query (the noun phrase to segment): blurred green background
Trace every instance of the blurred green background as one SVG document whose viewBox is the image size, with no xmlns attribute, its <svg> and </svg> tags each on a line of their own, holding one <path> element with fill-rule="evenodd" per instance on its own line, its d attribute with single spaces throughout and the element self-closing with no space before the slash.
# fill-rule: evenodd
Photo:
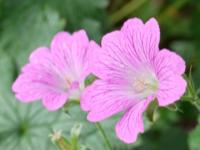
<svg viewBox="0 0 200 150">
<path fill-rule="evenodd" d="M 103 34 L 119 28 L 125 20 L 135 16 L 141 18 L 145 21 L 153 16 L 159 21 L 161 32 L 161 41 L 160 48 L 166 47 L 179 53 L 187 62 L 187 74 L 191 71 L 196 89 L 193 94 L 189 93 L 190 101 L 197 100 L 197 103 L 192 103 L 183 99 L 177 103 L 176 107 L 160 108 L 156 111 L 157 117 L 156 121 L 151 122 L 145 117 L 146 132 L 139 136 L 137 143 L 127 145 L 122 143 L 115 137 L 114 126 L 120 115 L 108 119 L 102 123 L 106 131 L 115 150 L 200 150 L 200 108 L 199 101 L 200 73 L 200 0 L 0 0 L 0 150 L 57 150 L 56 146 L 53 145 L 48 135 L 54 130 L 62 130 L 62 134 L 69 139 L 71 127 L 75 124 L 82 124 L 82 128 L 79 139 L 80 143 L 88 147 L 92 150 L 102 150 L 106 149 L 100 135 L 93 124 L 89 124 L 85 118 L 86 114 L 80 111 L 79 107 L 73 107 L 67 114 L 62 110 L 55 112 L 49 112 L 42 107 L 40 102 L 36 102 L 31 104 L 23 104 L 17 101 L 11 91 L 11 85 L 20 71 L 20 69 L 28 60 L 28 56 L 32 50 L 40 46 L 44 45 L 48 46 L 54 34 L 59 31 L 63 30 L 71 32 L 78 30 L 82 28 L 86 30 L 91 38 L 99 42 Z"/>
</svg>

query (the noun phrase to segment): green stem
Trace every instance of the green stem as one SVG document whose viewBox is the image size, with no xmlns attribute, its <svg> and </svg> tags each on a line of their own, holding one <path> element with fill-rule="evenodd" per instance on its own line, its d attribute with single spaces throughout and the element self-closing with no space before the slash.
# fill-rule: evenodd
<svg viewBox="0 0 200 150">
<path fill-rule="evenodd" d="M 99 131 L 104 140 L 105 144 L 107 145 L 107 149 L 110 150 L 112 150 L 112 147 L 109 141 L 107 136 L 106 135 L 105 131 L 104 130 L 99 122 L 98 122 L 94 125 L 96 125 L 96 127 Z"/>
</svg>

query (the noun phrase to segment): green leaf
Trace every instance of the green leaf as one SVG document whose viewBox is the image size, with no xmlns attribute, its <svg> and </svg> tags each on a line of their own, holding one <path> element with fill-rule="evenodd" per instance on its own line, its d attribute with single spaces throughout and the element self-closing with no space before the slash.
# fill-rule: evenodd
<svg viewBox="0 0 200 150">
<path fill-rule="evenodd" d="M 48 5 L 55 9 L 59 11 L 62 17 L 66 18 L 67 26 L 66 25 L 67 30 L 73 31 L 78 30 L 82 28 L 86 29 L 88 32 L 90 37 L 96 39 L 94 40 L 99 40 L 102 35 L 102 31 L 104 31 L 108 27 L 104 25 L 107 23 L 106 17 L 107 19 L 106 12 L 106 8 L 108 4 L 109 1 L 107 0 L 67 0 L 60 2 L 58 2 L 54 0 L 50 0 L 49 2 L 48 0 Z"/>
<path fill-rule="evenodd" d="M 37 102 L 30 104 L 26 105 L 16 100 L 12 95 L 7 93 L 5 97 L 1 95 L 0 100 L 1 105 L 0 118 L 0 149 L 13 150 L 13 149 L 28 150 L 42 149 L 54 150 L 53 145 L 50 141 L 48 137 L 49 134 L 52 129 L 58 129 L 65 130 L 65 123 L 66 123 L 65 119 L 66 115 L 59 111 L 57 112 L 49 112 L 41 106 L 41 102 Z"/>
<path fill-rule="evenodd" d="M 0 93 L 4 93 L 8 91 L 10 91 L 11 86 L 13 78 L 14 78 L 14 76 L 16 69 L 15 71 L 15 66 L 12 59 L 8 54 L 4 52 L 4 53 L 0 51 L 0 72 L 1 76 L 0 81 Z"/>
<path fill-rule="evenodd" d="M 200 125 L 196 125 L 198 126 L 189 134 L 189 140 L 188 138 L 190 150 L 200 150 Z"/>
<path fill-rule="evenodd" d="M 63 28 L 64 24 L 64 22 L 59 18 L 59 14 L 48 7 L 42 8 L 40 6 L 34 5 L 35 6 L 30 9 L 25 9 L 22 16 L 18 14 L 13 14 L 13 20 L 9 18 L 4 20 L 4 23 L 2 27 L 3 28 L 3 32 L 1 34 L 0 41 L 0 48 L 1 50 L 9 52 L 16 61 L 18 66 L 20 66 L 20 67 L 26 63 L 28 59 L 29 54 L 36 48 L 40 46 L 48 46 L 50 42 L 50 41 L 54 34 Z M 15 28 L 12 27 L 15 26 Z"/>
</svg>

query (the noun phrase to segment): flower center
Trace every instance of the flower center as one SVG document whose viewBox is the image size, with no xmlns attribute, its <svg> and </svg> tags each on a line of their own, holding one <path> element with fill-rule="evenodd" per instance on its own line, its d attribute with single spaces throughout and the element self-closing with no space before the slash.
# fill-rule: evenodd
<svg viewBox="0 0 200 150">
<path fill-rule="evenodd" d="M 72 82 L 68 77 L 65 77 L 65 79 L 67 87 L 68 89 L 71 85 L 71 81 Z"/>
<path fill-rule="evenodd" d="M 148 70 L 144 71 L 143 69 L 143 71 L 136 74 L 132 83 L 132 88 L 133 86 L 134 93 L 138 99 L 143 99 L 153 94 L 157 91 L 158 87 L 158 81 L 156 77 L 151 71 Z"/>
<path fill-rule="evenodd" d="M 78 81 L 74 81 L 68 77 L 65 77 L 65 80 L 66 88 L 69 94 L 69 99 L 79 99 L 80 98 L 80 94 L 81 90 L 80 92 L 80 86 Z"/>
</svg>

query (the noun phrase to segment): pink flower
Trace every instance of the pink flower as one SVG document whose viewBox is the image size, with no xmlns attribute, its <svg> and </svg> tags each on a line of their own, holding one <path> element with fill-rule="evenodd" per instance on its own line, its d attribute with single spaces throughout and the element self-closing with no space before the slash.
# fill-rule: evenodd
<svg viewBox="0 0 200 150">
<path fill-rule="evenodd" d="M 24 66 L 21 73 L 13 85 L 12 89 L 16 93 L 16 97 L 23 102 L 30 102 L 35 101 L 41 99 L 43 104 L 48 110 L 52 111 L 56 110 L 60 108 L 65 104 L 68 99 L 78 99 L 82 90 L 84 89 L 84 81 L 86 76 L 90 74 L 89 61 L 90 50 L 90 46 L 92 42 L 90 43 L 86 34 L 84 30 L 79 30 L 81 31 L 76 32 L 71 35 L 66 32 L 60 32 L 56 34 L 51 43 L 50 48 L 44 47 L 40 47 L 33 51 L 29 59 L 29 63 Z"/>
<path fill-rule="evenodd" d="M 81 104 L 82 109 L 89 112 L 87 117 L 90 122 L 98 122 L 119 112 L 124 112 L 124 114 L 117 124 L 115 129 L 118 138 L 127 143 L 131 143 L 136 141 L 138 134 L 144 132 L 144 129 L 142 115 L 150 102 L 156 98 L 160 106 L 166 106 L 175 102 L 183 95 L 186 89 L 186 82 L 181 75 L 185 72 L 185 62 L 179 55 L 166 49 L 159 50 L 160 33 L 158 24 L 156 20 L 152 18 L 144 24 L 140 19 L 134 18 L 135 19 L 130 19 L 124 23 L 123 27 L 118 31 L 114 31 L 105 35 L 102 40 L 100 49 L 96 44 L 96 60 L 95 65 L 93 68 L 93 73 L 101 79 L 97 80 L 83 92 Z"/>
</svg>

